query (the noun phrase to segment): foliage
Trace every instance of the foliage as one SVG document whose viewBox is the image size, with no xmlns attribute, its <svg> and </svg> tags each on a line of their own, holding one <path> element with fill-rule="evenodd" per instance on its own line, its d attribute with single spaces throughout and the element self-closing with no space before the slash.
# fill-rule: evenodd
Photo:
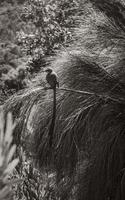
<svg viewBox="0 0 125 200">
<path fill-rule="evenodd" d="M 32 55 L 33 59 L 31 63 L 32 67 L 33 65 L 34 70 L 38 68 L 38 69 L 42 66 L 43 68 L 46 63 L 46 59 L 45 61 L 46 56 L 55 54 L 55 53 L 59 48 L 68 44 L 72 37 L 72 29 L 75 25 L 74 14 L 76 15 L 78 11 L 78 3 L 79 2 L 70 0 L 66 1 L 46 1 L 42 0 L 40 1 L 36 0 L 36 1 L 29 0 L 25 5 L 22 12 L 22 20 L 26 22 L 28 28 L 19 33 L 19 40 L 23 45 L 29 55 Z"/>
<path fill-rule="evenodd" d="M 21 68 L 25 70 L 26 71 L 28 59 L 23 53 L 21 46 L 18 43 L 17 36 L 17 32 L 21 30 L 23 28 L 24 24 L 20 17 L 21 9 L 21 7 L 17 4 L 13 2 L 14 3 L 8 3 L 4 1 L 5 2 L 1 3 L 0 14 L 1 18 L 0 19 L 0 87 L 2 90 L 3 94 L 1 95 L 5 96 L 5 99 L 7 94 L 9 97 L 9 93 L 8 89 L 15 89 L 13 86 L 15 83 L 15 87 L 21 89 L 17 86 L 19 85 L 18 80 L 18 72 Z M 10 82 L 14 82 L 14 84 L 9 83 L 9 88 L 6 87 L 8 81 Z M 6 92 L 4 90 L 8 90 Z M 6 96 L 5 94 L 7 92 Z"/>
<path fill-rule="evenodd" d="M 80 11 L 76 21 L 79 25 L 73 34 L 72 43 L 67 45 L 54 57 L 49 57 L 50 66 L 57 72 L 60 80 L 60 89 L 57 90 L 57 110 L 56 123 L 52 149 L 48 143 L 48 134 L 52 117 L 52 111 L 53 95 L 52 91 L 34 87 L 20 92 L 9 99 L 4 106 L 5 112 L 11 110 L 18 121 L 15 131 L 15 140 L 17 144 L 24 142 L 24 149 L 28 148 L 34 160 L 41 170 L 47 169 L 49 172 L 53 171 L 56 175 L 56 185 L 64 195 L 59 196 L 60 199 L 76 199 L 97 200 L 113 199 L 117 199 L 125 193 L 121 190 L 124 174 L 124 169 L 125 165 L 124 158 L 125 154 L 124 143 L 125 139 L 124 134 L 125 102 L 125 92 L 124 69 L 125 45 L 124 40 L 125 38 L 124 23 L 122 23 L 124 16 L 120 11 L 125 10 L 124 4 L 114 0 L 110 2 L 104 0 L 103 5 L 99 0 L 91 1 L 80 3 Z M 35 9 L 38 8 L 38 1 L 34 1 L 32 5 L 35 11 L 33 15 L 33 19 L 37 14 Z M 44 74 L 38 73 L 41 78 L 41 85 L 44 86 Z M 35 24 L 39 28 L 40 21 L 38 16 Z M 115 7 L 118 8 L 117 19 L 114 14 Z M 25 20 L 29 21 L 32 17 L 28 12 L 28 16 Z M 84 90 L 90 92 L 85 94 L 78 92 Z M 64 187 L 59 187 L 64 180 Z M 65 86 L 69 90 L 62 90 Z M 47 13 L 39 11 L 42 15 Z M 27 139 L 25 144 L 23 138 Z M 27 143 L 31 144 L 27 147 Z M 75 193 L 74 197 L 71 196 Z"/>
<path fill-rule="evenodd" d="M 16 149 L 16 145 L 12 145 L 13 135 L 12 135 L 15 124 L 13 123 L 12 116 L 10 113 L 7 115 L 7 119 L 6 124 L 4 118 L 3 119 L 3 115 L 1 112 L 0 117 L 0 200 L 7 200 L 12 199 L 11 192 L 11 188 L 13 184 L 17 184 L 19 180 L 18 181 L 13 179 L 9 181 L 8 178 L 8 174 L 9 176 L 17 165 L 19 160 L 16 157 L 14 160 L 14 156 Z"/>
<path fill-rule="evenodd" d="M 1 55 L 0 60 L 1 70 L 0 68 L 1 84 L 1 88 L 5 87 L 7 94 L 11 92 L 7 91 L 10 89 L 14 92 L 23 88 L 18 86 L 18 69 L 22 68 L 32 74 L 39 71 L 43 67 L 47 66 L 47 58 L 51 55 L 55 54 L 58 49 L 63 46 L 67 46 L 68 42 L 71 41 L 73 32 L 72 29 L 75 25 L 75 16 L 77 16 L 79 9 L 79 5 L 77 1 L 67 0 L 69 1 L 47 1 L 47 2 L 43 0 L 39 1 L 34 1 L 30 0 L 20 5 L 13 1 L 8 2 L 4 1 L 1 4 L 1 21 L 0 19 L 1 25 L 0 38 L 1 46 L 0 51 Z M 6 82 L 10 83 L 8 89 Z"/>
<path fill-rule="evenodd" d="M 57 189 L 56 180 L 56 174 L 52 172 L 50 172 L 46 170 L 40 170 L 35 168 L 32 163 L 32 160 L 28 159 L 28 160 L 21 162 L 21 160 L 20 159 L 21 164 L 20 168 L 18 171 L 14 171 L 14 172 L 11 178 L 14 178 L 23 179 L 24 181 L 20 183 L 15 187 L 13 187 L 14 199 L 25 200 L 31 200 L 32 198 L 35 200 L 42 200 L 40 199 L 46 200 L 50 199 L 51 200 L 57 200 L 61 198 L 61 197 L 66 198 L 66 194 L 63 194 L 63 191 L 67 190 L 67 195 L 69 195 L 71 184 L 70 179 L 66 178 L 62 181 L 60 183 L 58 188 Z M 73 193 L 72 198 L 72 200 L 75 195 Z"/>
<path fill-rule="evenodd" d="M 32 165 L 30 160 L 29 160 L 21 163 L 20 169 L 13 174 L 14 177 L 19 178 L 20 178 L 24 179 L 24 182 L 17 185 L 17 187 L 13 188 L 14 194 L 14 199 L 18 199 L 29 200 L 33 198 L 35 200 L 41 200 L 39 199 L 43 198 L 45 191 L 44 192 L 46 182 L 45 181 L 42 173 L 42 175 L 41 175 L 38 170 L 35 169 Z"/>
</svg>

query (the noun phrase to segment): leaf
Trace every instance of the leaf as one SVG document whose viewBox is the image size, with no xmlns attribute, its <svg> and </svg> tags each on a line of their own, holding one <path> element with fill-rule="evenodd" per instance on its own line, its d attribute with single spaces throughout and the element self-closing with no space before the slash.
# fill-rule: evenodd
<svg viewBox="0 0 125 200">
<path fill-rule="evenodd" d="M 10 191 L 8 186 L 4 187 L 1 191 L 0 189 L 0 200 L 2 200 L 8 195 Z"/>
<path fill-rule="evenodd" d="M 4 132 L 4 123 L 5 125 L 3 113 L 0 113 L 0 144 L 4 143 L 3 142 Z"/>
<path fill-rule="evenodd" d="M 12 141 L 12 134 L 14 127 L 15 129 L 15 124 L 13 124 L 12 115 L 11 113 L 8 113 L 7 118 L 7 122 L 5 136 L 4 140 L 6 144 L 7 142 L 8 146 L 9 147 Z"/>
<path fill-rule="evenodd" d="M 7 158 L 7 163 L 9 163 L 9 162 L 12 158 L 16 150 L 16 145 L 13 145 L 9 151 Z"/>
<path fill-rule="evenodd" d="M 5 169 L 4 174 L 11 173 L 13 170 L 17 165 L 19 161 L 19 159 L 17 158 L 15 159 L 10 163 L 9 164 L 7 168 Z"/>
<path fill-rule="evenodd" d="M 7 186 L 13 186 L 11 185 L 19 183 L 23 181 L 24 181 L 24 179 L 18 178 L 19 179 L 15 179 L 8 182 L 6 182 Z"/>
</svg>

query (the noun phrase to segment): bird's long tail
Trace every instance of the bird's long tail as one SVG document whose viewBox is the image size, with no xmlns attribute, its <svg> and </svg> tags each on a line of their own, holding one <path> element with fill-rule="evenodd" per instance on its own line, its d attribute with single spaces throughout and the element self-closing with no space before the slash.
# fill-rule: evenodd
<svg viewBox="0 0 125 200">
<path fill-rule="evenodd" d="M 53 91 L 53 110 L 52 119 L 49 130 L 49 143 L 50 147 L 52 147 L 53 137 L 55 125 L 56 117 L 56 88 L 54 88 Z"/>
</svg>

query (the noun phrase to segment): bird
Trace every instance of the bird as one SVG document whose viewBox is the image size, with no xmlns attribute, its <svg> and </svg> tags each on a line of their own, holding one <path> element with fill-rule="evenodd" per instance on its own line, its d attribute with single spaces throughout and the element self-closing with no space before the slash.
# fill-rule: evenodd
<svg viewBox="0 0 125 200">
<path fill-rule="evenodd" d="M 51 150 L 53 139 L 54 131 L 55 127 L 56 115 L 56 87 L 59 87 L 58 77 L 56 73 L 54 72 L 52 68 L 48 68 L 44 71 L 47 73 L 46 78 L 47 82 L 50 86 L 51 89 L 53 89 L 53 111 L 52 118 L 48 134 L 49 138 L 49 144 Z"/>
<path fill-rule="evenodd" d="M 48 68 L 44 71 L 47 73 L 46 78 L 47 82 L 50 86 L 52 89 L 56 89 L 56 85 L 59 89 L 59 83 L 57 74 L 54 72 L 52 68 Z"/>
</svg>

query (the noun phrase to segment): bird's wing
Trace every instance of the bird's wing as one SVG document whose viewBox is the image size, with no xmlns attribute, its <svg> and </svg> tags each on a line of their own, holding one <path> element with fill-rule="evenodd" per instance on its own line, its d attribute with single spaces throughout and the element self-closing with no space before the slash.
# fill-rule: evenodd
<svg viewBox="0 0 125 200">
<path fill-rule="evenodd" d="M 53 82 L 57 82 L 57 75 L 54 71 L 53 73 L 50 74 L 52 75 L 50 75 L 53 80 Z"/>
<path fill-rule="evenodd" d="M 54 72 L 52 74 L 55 84 L 56 82 L 57 87 L 59 87 L 59 82 L 57 74 Z"/>
<path fill-rule="evenodd" d="M 46 77 L 47 82 L 48 82 L 51 87 L 55 87 L 57 84 L 57 78 L 56 73 L 50 73 L 52 74 L 48 74 Z"/>
</svg>

